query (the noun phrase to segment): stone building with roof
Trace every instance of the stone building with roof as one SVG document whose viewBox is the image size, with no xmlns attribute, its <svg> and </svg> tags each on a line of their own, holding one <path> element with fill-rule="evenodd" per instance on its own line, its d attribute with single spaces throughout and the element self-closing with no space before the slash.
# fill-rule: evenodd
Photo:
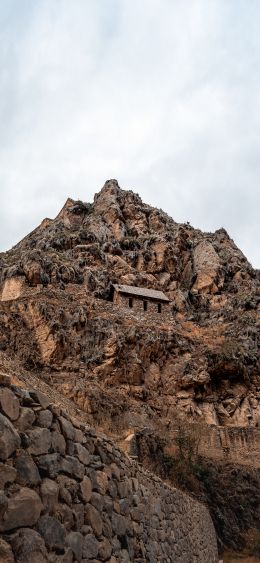
<svg viewBox="0 0 260 563">
<path fill-rule="evenodd" d="M 162 291 L 134 286 L 115 284 L 113 286 L 113 302 L 116 304 L 135 311 L 140 312 L 156 314 L 169 314 L 169 299 Z"/>
</svg>

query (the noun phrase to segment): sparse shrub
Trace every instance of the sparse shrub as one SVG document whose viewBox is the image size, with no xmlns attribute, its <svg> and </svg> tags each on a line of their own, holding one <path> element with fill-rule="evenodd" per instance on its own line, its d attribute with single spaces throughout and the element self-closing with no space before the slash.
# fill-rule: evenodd
<svg viewBox="0 0 260 563">
<path fill-rule="evenodd" d="M 176 485 L 186 490 L 193 492 L 197 492 L 199 488 L 199 483 L 197 478 L 197 474 L 200 469 L 200 459 L 198 455 L 198 450 L 200 439 L 199 427 L 196 426 L 187 428 L 183 425 L 178 425 L 172 446 L 165 449 L 163 461 L 165 473 Z"/>
</svg>

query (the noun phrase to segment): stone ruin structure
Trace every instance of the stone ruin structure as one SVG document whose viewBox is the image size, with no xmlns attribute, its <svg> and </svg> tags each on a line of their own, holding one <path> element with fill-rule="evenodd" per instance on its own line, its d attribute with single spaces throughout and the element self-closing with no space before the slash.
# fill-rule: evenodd
<svg viewBox="0 0 260 563">
<path fill-rule="evenodd" d="M 169 316 L 169 298 L 161 291 L 141 287 L 117 284 L 113 284 L 113 302 L 124 307 L 132 309 L 136 312 L 143 312 L 151 314 L 160 314 Z"/>
<path fill-rule="evenodd" d="M 109 439 L 95 432 L 90 426 L 69 417 L 63 409 L 51 403 L 47 397 L 37 390 L 26 390 L 6 383 L 0 386 L 0 561 L 11 563 L 90 563 L 106 562 L 113 563 L 135 562 L 140 563 L 217 563 L 218 559 L 215 531 L 208 511 L 204 506 L 182 492 L 167 485 L 127 456 Z"/>
</svg>

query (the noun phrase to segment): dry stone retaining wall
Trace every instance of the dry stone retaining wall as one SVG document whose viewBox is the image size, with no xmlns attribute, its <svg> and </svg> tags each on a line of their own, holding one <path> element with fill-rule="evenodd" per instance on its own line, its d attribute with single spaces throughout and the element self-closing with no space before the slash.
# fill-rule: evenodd
<svg viewBox="0 0 260 563">
<path fill-rule="evenodd" d="M 61 408 L 50 404 L 49 399 L 36 390 L 27 391 L 14 386 L 9 387 L 1 385 L 0 393 L 0 562 L 38 563 L 107 562 L 113 563 L 134 561 L 138 563 L 150 562 L 201 563 L 214 563 L 218 561 L 215 532 L 207 509 L 181 492 L 166 485 L 122 453 L 111 440 L 98 434 L 90 427 L 69 418 Z"/>
<path fill-rule="evenodd" d="M 201 432 L 201 436 L 198 450 L 200 454 L 213 459 L 236 463 L 244 465 L 252 466 L 256 468 L 260 468 L 260 432 L 258 427 L 234 427 L 228 426 L 224 427 L 207 425 Z"/>
<path fill-rule="evenodd" d="M 134 308 L 126 307 L 124 301 L 121 305 L 117 303 L 103 300 L 100 299 L 96 301 L 93 309 L 99 313 L 103 313 L 108 314 L 111 319 L 111 321 L 116 320 L 121 317 L 130 321 L 134 323 L 140 324 L 140 323 L 144 326 L 150 326 L 150 323 L 153 322 L 154 326 L 162 328 L 166 326 L 166 322 L 169 330 L 168 322 L 174 323 L 174 317 L 171 311 L 171 305 L 166 303 L 165 311 L 160 314 L 155 310 L 151 310 L 144 311 L 142 306 Z M 84 300 L 80 299 L 81 304 L 84 304 Z"/>
</svg>

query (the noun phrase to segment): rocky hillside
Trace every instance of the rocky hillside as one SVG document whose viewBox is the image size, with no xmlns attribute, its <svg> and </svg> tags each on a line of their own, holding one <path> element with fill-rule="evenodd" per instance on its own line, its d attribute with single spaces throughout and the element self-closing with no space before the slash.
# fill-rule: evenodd
<svg viewBox="0 0 260 563">
<path fill-rule="evenodd" d="M 121 425 L 129 410 L 136 426 L 148 424 L 159 417 L 169 428 L 176 417 L 193 422 L 225 425 L 256 426 L 259 420 L 258 392 L 259 356 L 259 272 L 255 271 L 223 228 L 213 233 L 203 233 L 187 224 L 178 224 L 164 212 L 144 204 L 136 193 L 119 189 L 117 181 L 109 180 L 94 198 L 94 203 L 68 200 L 55 220 L 47 219 L 10 251 L 0 255 L 0 278 L 2 290 L 2 302 L 0 306 L 0 348 L 27 370 L 39 370 L 39 375 L 74 400 L 92 419 L 105 418 L 114 426 L 119 415 Z M 151 319 L 133 314 L 109 302 L 113 282 L 163 290 L 170 300 L 171 321 L 160 318 Z"/>
<path fill-rule="evenodd" d="M 120 189 L 116 180 L 109 180 L 91 203 L 69 199 L 55 219 L 44 219 L 38 227 L 8 252 L 0 254 L 0 370 L 13 376 L 12 382 L 18 385 L 31 383 L 39 389 L 51 389 L 54 397 L 80 419 L 106 432 L 126 451 L 166 478 L 181 486 L 178 479 L 152 458 L 160 445 L 160 458 L 171 467 L 176 461 L 176 434 L 180 428 L 191 429 L 197 453 L 218 466 L 206 490 L 207 469 L 202 471 L 193 463 L 196 485 L 186 489 L 208 504 L 222 544 L 240 548 L 246 543 L 245 536 L 255 525 L 255 493 L 259 483 L 255 468 L 260 467 L 259 442 L 259 342 L 260 274 L 255 271 L 224 229 L 211 233 L 204 233 L 188 224 L 178 224 L 164 212 L 143 203 L 138 194 Z M 169 315 L 149 314 L 114 303 L 112 290 L 115 283 L 163 291 L 169 300 Z M 232 481 L 234 474 L 240 492 L 227 508 L 225 495 L 216 495 L 217 488 Z M 237 507 L 247 503 L 242 518 L 236 518 Z M 142 449 L 136 449 L 136 437 L 142 435 Z M 204 484 L 202 488 L 197 483 L 198 478 Z"/>
</svg>

